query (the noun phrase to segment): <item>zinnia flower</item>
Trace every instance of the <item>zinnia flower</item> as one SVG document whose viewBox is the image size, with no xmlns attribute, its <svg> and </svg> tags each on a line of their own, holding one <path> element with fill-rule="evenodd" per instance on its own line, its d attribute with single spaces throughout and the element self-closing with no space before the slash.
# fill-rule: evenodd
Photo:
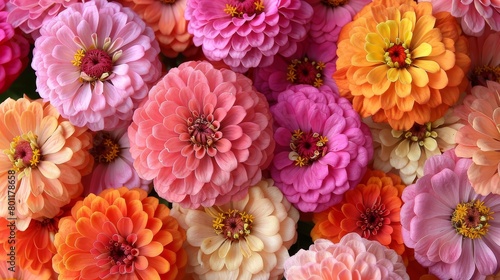
<svg viewBox="0 0 500 280">
<path fill-rule="evenodd" d="M 221 1 L 203 0 L 189 0 L 187 4 L 185 16 L 188 21 L 188 31 L 194 35 L 193 39 L 195 46 L 200 46 L 208 59 L 217 61 L 222 60 L 235 71 L 244 72 L 251 68 L 259 66 L 263 67 L 271 65 L 276 54 L 289 56 L 295 52 L 297 43 L 305 39 L 309 28 L 309 22 L 313 14 L 313 10 L 307 2 L 300 0 L 225 0 Z"/>
<path fill-rule="evenodd" d="M 58 214 L 61 207 L 69 203 L 71 199 L 78 197 L 82 192 L 81 176 L 87 174 L 91 171 L 92 165 L 89 152 L 90 144 L 90 134 L 86 128 L 75 127 L 68 121 L 60 117 L 58 111 L 51 105 L 40 100 L 31 101 L 26 98 L 15 100 L 9 98 L 0 105 L 0 151 L 0 175 L 3 179 L 0 183 L 0 206 L 0 217 L 16 216 L 18 230 L 26 230 L 32 218 L 51 218 Z M 8 211 L 8 199 L 15 198 L 16 203 L 15 215 Z M 15 196 L 7 196 L 12 190 L 10 185 L 15 185 Z M 8 175 L 16 177 L 11 184 L 7 179 Z"/>
<path fill-rule="evenodd" d="M 187 0 L 163 0 L 159 1 L 155 0 L 119 0 L 120 3 L 131 8 L 155 31 L 155 35 L 163 54 L 169 57 L 176 57 L 178 54 L 183 52 L 193 45 L 192 36 L 187 29 L 188 24 L 184 16 L 184 14 L 187 4 Z"/>
<path fill-rule="evenodd" d="M 312 240 L 321 239 L 328 239 L 337 244 L 342 237 L 351 232 L 354 232 L 367 239 L 377 241 L 381 244 L 396 251 L 400 256 L 405 250 L 401 233 L 400 215 L 400 209 L 402 202 L 400 198 L 402 191 L 405 186 L 401 184 L 401 179 L 396 175 L 390 173 L 386 174 L 378 170 L 368 170 L 363 179 L 354 189 L 346 191 L 341 202 L 322 212 L 313 214 L 313 220 L 315 224 L 311 232 Z"/>
<path fill-rule="evenodd" d="M 285 271 L 284 275 L 287 280 L 312 279 L 322 279 L 327 280 L 340 279 L 344 280 L 353 279 L 409 279 L 408 275 L 401 257 L 394 250 L 386 248 L 377 242 L 368 240 L 355 233 L 349 233 L 341 239 L 339 243 L 333 243 L 329 240 L 325 239 L 318 239 L 310 246 L 308 250 L 301 249 L 294 255 L 285 261 L 284 267 Z"/>
<path fill-rule="evenodd" d="M 88 126 L 92 131 L 111 130 L 129 124 L 134 110 L 147 95 L 150 86 L 157 81 L 161 74 L 161 63 L 158 56 L 160 51 L 152 30 L 133 11 L 118 4 L 102 0 L 96 0 L 72 5 L 52 20 L 44 24 L 40 30 L 41 36 L 35 42 L 34 54 L 32 65 L 37 77 L 36 84 L 39 95 L 58 109 L 63 117 L 68 118 L 75 126 Z"/>
<path fill-rule="evenodd" d="M 271 114 L 264 95 L 255 90 L 250 79 L 228 69 L 215 69 L 210 63 L 190 61 L 181 64 L 178 68 L 171 69 L 158 84 L 151 89 L 148 99 L 135 111 L 133 121 L 128 131 L 135 168 L 143 179 L 153 179 L 156 192 L 162 197 L 171 202 L 179 202 L 185 208 L 196 208 L 202 205 L 206 207 L 227 203 L 231 200 L 244 198 L 249 187 L 260 181 L 262 176 L 262 170 L 268 167 L 272 159 L 275 144 L 272 138 Z"/>
<path fill-rule="evenodd" d="M 429 267 L 429 271 L 441 279 L 484 279 L 484 276 L 498 272 L 500 268 L 499 262 L 500 256 L 500 196 L 495 194 L 483 196 L 476 193 L 467 178 L 467 171 L 471 163 L 470 159 L 459 158 L 455 156 L 454 151 L 450 150 L 440 155 L 434 156 L 427 160 L 424 169 L 424 176 L 420 178 L 413 184 L 404 189 L 402 197 L 404 203 L 401 209 L 401 220 L 404 243 L 410 248 L 414 248 L 416 260 L 424 266 Z"/>
<path fill-rule="evenodd" d="M 90 194 L 81 201 L 77 202 L 71 211 L 71 215 L 61 219 L 59 223 L 59 231 L 55 236 L 54 244 L 58 252 L 53 259 L 53 268 L 58 273 L 60 278 L 123 279 L 141 279 L 145 280 L 162 279 L 182 279 L 187 259 L 186 252 L 181 246 L 185 239 L 185 233 L 174 218 L 169 215 L 169 209 L 154 197 L 148 197 L 146 191 L 139 189 L 130 189 L 124 187 L 117 189 L 107 189 L 98 195 Z"/>
<path fill-rule="evenodd" d="M 174 203 L 172 215 L 180 220 L 180 224 L 186 226 L 187 234 L 186 246 L 189 258 L 187 271 L 195 279 L 281 279 L 283 272 L 283 264 L 289 256 L 288 250 L 297 238 L 296 226 L 299 218 L 299 213 L 283 196 L 279 189 L 274 186 L 271 178 L 259 182 L 250 188 L 247 195 L 242 200 L 234 200 L 222 205 L 200 209 L 185 209 Z"/>
<path fill-rule="evenodd" d="M 500 32 L 494 32 L 487 26 L 484 33 L 478 37 L 470 36 L 468 37 L 471 62 L 471 68 L 468 77 L 472 84 L 472 86 L 479 85 L 486 86 L 486 81 L 490 80 L 491 81 L 500 82 L 500 53 L 497 49 L 497 46 L 500 45 Z"/>
<path fill-rule="evenodd" d="M 461 0 L 421 0 L 418 2 L 431 2 L 435 12 L 441 12 L 443 11 L 450 12 L 452 16 L 458 18 L 461 23 L 462 28 L 465 34 L 476 36 L 480 36 L 486 28 L 486 22 L 494 31 L 500 31 L 500 3 L 495 0 L 491 1 L 475 0 L 469 0 L 465 1 Z"/>
<path fill-rule="evenodd" d="M 149 193 L 151 181 L 140 178 L 133 166 L 133 159 L 130 153 L 130 145 L 126 127 L 111 131 L 101 131 L 93 133 L 93 146 L 89 151 L 93 157 L 94 161 L 94 167 L 92 173 L 82 178 L 82 182 L 84 187 L 84 196 L 90 193 L 98 194 L 105 189 L 110 188 L 118 188 L 124 186 L 130 188 L 139 187 Z"/>
<path fill-rule="evenodd" d="M 327 88 L 318 89 L 309 85 L 296 85 L 281 93 L 278 97 L 278 103 L 271 108 L 275 122 L 275 129 L 274 138 L 276 142 L 275 156 L 271 168 L 271 174 L 276 183 L 290 202 L 302 212 L 320 212 L 337 203 L 341 200 L 345 191 L 354 187 L 360 182 L 373 155 L 372 139 L 368 127 L 364 124 L 347 99 L 338 96 Z"/>
<path fill-rule="evenodd" d="M 456 136 L 457 146 L 455 152 L 458 157 L 472 158 L 472 163 L 467 172 L 468 176 L 473 188 L 478 194 L 485 195 L 491 193 L 500 194 L 500 118 L 500 84 L 492 81 L 487 81 L 487 86 L 476 86 L 472 88 L 471 94 L 466 96 L 463 105 L 457 109 L 458 113 L 466 124 L 458 132 Z"/>
<path fill-rule="evenodd" d="M 316 43 L 330 42 L 335 43 L 337 42 L 339 33 L 342 27 L 353 20 L 354 16 L 365 6 L 373 0 L 305 0 L 313 7 L 313 15 L 309 32 L 310 39 Z"/>
<path fill-rule="evenodd" d="M 290 57 L 286 58 L 280 55 L 276 55 L 272 65 L 265 67 L 258 67 L 254 69 L 252 73 L 255 86 L 261 93 L 265 94 L 268 100 L 271 104 L 275 103 L 278 95 L 289 87 L 296 84 L 306 84 L 314 86 L 318 88 L 325 86 L 338 95 L 338 90 L 332 76 L 336 68 L 335 64 L 336 58 L 336 44 L 328 41 L 322 44 L 316 44 L 304 41 L 298 44 L 297 52 Z"/>
<path fill-rule="evenodd" d="M 52 1 L 44 0 L 9 0 L 8 9 L 9 13 L 8 20 L 16 29 L 17 27 L 25 33 L 31 36 L 35 41 L 40 35 L 40 28 L 44 25 L 51 19 L 55 17 L 73 3 L 84 2 L 80 0 L 50 0 Z"/>
<path fill-rule="evenodd" d="M 21 35 L 17 33 L 11 24 L 7 22 L 8 12 L 2 10 L 1 6 L 6 6 L 4 5 L 0 5 L 0 94 L 6 91 L 28 65 L 28 55 L 30 51 L 29 41 Z"/>
<path fill-rule="evenodd" d="M 374 144 L 374 156 L 373 165 L 375 169 L 379 169 L 385 172 L 395 172 L 400 176 L 405 184 L 412 184 L 416 178 L 423 177 L 423 169 L 425 161 L 432 156 L 440 154 L 444 151 L 454 148 L 456 145 L 455 137 L 459 128 L 463 126 L 460 122 L 460 118 L 454 114 L 453 108 L 449 108 L 444 116 L 432 122 L 428 122 L 423 125 L 415 124 L 408 130 L 396 130 L 392 128 L 386 123 L 374 123 L 369 117 L 363 120 L 370 128 L 372 133 Z"/>
<path fill-rule="evenodd" d="M 51 270 L 47 269 L 42 270 L 39 272 L 35 273 L 31 271 L 27 268 L 22 268 L 18 265 L 11 266 L 8 261 L 2 260 L 0 262 L 0 279 L 4 279 L 9 280 L 14 279 L 14 280 L 18 279 L 27 280 L 50 280 L 54 279 Z M 5 258 L 3 253 L 1 258 Z"/>
<path fill-rule="evenodd" d="M 415 123 L 422 125 L 436 120 L 444 115 L 447 109 L 457 101 L 461 91 L 465 90 L 468 80 L 464 78 L 469 68 L 470 60 L 467 54 L 467 43 L 455 18 L 448 13 L 432 14 L 432 5 L 428 3 L 417 3 L 411 0 L 375 0 L 358 13 L 356 19 L 344 26 L 341 32 L 338 45 L 337 71 L 333 74 L 341 95 L 352 99 L 353 107 L 364 117 L 373 115 L 374 122 L 388 122 L 394 130 L 409 130 Z"/>
</svg>

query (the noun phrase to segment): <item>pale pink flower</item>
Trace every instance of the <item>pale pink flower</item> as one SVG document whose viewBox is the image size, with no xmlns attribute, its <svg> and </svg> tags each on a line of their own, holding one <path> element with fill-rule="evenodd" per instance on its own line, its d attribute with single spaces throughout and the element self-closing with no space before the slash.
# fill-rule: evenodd
<svg viewBox="0 0 500 280">
<path fill-rule="evenodd" d="M 410 279 L 402 259 L 394 250 L 387 248 L 376 241 L 367 240 L 356 233 L 349 233 L 341 238 L 340 243 L 334 243 L 326 239 L 318 239 L 310 246 L 308 250 L 301 249 L 294 255 L 285 261 L 284 267 L 285 271 L 284 275 L 287 280 L 314 279 L 332 280 L 337 279 L 343 280 L 360 279 L 382 280 L 389 279 Z"/>
<path fill-rule="evenodd" d="M 196 279 L 271 279 L 275 280 L 282 279 L 283 269 L 283 264 L 289 256 L 288 250 L 295 242 L 297 238 L 297 224 L 299 217 L 299 213 L 286 199 L 270 178 L 259 182 L 250 188 L 247 195 L 242 200 L 234 200 L 223 205 L 201 209 L 185 209 L 174 203 L 171 214 L 187 232 L 187 239 L 184 245 L 188 254 L 188 261 L 187 274 Z"/>
<path fill-rule="evenodd" d="M 263 67 L 271 65 L 276 54 L 289 56 L 294 53 L 297 47 L 296 43 L 305 40 L 313 12 L 312 8 L 307 2 L 300 0 L 227 0 L 218 1 L 206 0 L 190 0 L 187 4 L 185 16 L 188 21 L 188 31 L 194 35 L 193 41 L 196 46 L 200 45 L 207 59 L 217 61 L 222 60 L 235 71 L 244 72 L 251 68 L 259 66 Z"/>
<path fill-rule="evenodd" d="M 36 73 L 37 91 L 44 100 L 49 102 L 59 110 L 62 116 L 68 119 L 76 126 L 88 126 L 92 131 L 111 130 L 129 124 L 134 110 L 147 95 L 149 88 L 157 81 L 161 74 L 161 63 L 158 55 L 160 50 L 152 29 L 145 24 L 136 13 L 120 4 L 103 0 L 96 0 L 83 3 L 75 3 L 62 12 L 55 18 L 45 23 L 40 30 L 41 35 L 35 42 L 34 54 L 32 66 Z"/>
<path fill-rule="evenodd" d="M 500 44 L 500 32 L 493 31 L 487 26 L 483 34 L 478 37 L 472 36 L 468 36 L 469 48 L 469 55 L 471 59 L 471 68 L 469 72 L 468 77 L 471 82 L 472 86 L 479 85 L 486 86 L 486 81 L 490 80 L 500 83 L 500 53 L 497 48 Z"/>
<path fill-rule="evenodd" d="M 141 177 L 145 179 L 153 179 L 156 192 L 162 197 L 171 202 L 179 202 L 183 207 L 195 208 L 201 205 L 208 207 L 244 197 L 249 187 L 261 180 L 262 170 L 268 167 L 272 159 L 275 144 L 272 138 L 271 114 L 264 95 L 255 90 L 250 79 L 228 69 L 217 70 L 208 62 L 189 61 L 181 64 L 178 68 L 173 68 L 150 90 L 148 99 L 135 111 L 132 123 L 128 130 L 134 166 Z"/>
<path fill-rule="evenodd" d="M 487 23 L 494 31 L 500 31 L 500 0 L 429 0 L 421 0 L 418 2 L 431 2 L 433 6 L 433 11 L 434 13 L 446 11 L 451 13 L 452 15 L 460 20 L 462 28 L 465 34 L 474 36 L 478 36 L 482 34 Z"/>
</svg>

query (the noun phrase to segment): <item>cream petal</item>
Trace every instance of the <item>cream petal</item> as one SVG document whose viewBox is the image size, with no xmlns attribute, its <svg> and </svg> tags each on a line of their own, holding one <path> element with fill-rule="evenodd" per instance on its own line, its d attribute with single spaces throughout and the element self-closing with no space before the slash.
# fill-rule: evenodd
<svg viewBox="0 0 500 280">
<path fill-rule="evenodd" d="M 216 234 L 211 226 L 209 227 L 201 225 L 191 225 L 188 223 L 188 228 L 186 233 L 187 239 L 188 242 L 193 246 L 201 246 L 205 239 L 211 237 L 212 237 Z M 186 222 L 188 222 L 189 213 L 188 213 L 186 217 Z M 219 241 L 217 240 L 212 240 L 215 241 Z M 224 240 L 223 237 L 222 240 Z"/>
<path fill-rule="evenodd" d="M 250 249 L 255 252 L 258 252 L 264 249 L 264 245 L 262 241 L 258 238 L 256 236 L 249 234 L 251 235 L 246 236 L 245 239 Z"/>
<path fill-rule="evenodd" d="M 410 141 L 406 140 L 404 140 L 397 146 L 395 150 L 394 150 L 396 155 L 399 157 L 406 157 L 410 149 Z"/>
<path fill-rule="evenodd" d="M 432 151 L 438 149 L 437 141 L 434 138 L 428 137 L 424 139 L 424 146 L 427 150 Z"/>
<path fill-rule="evenodd" d="M 225 258 L 227 255 L 231 247 L 236 245 L 231 243 L 234 243 L 232 242 L 231 241 L 226 239 L 220 235 L 217 235 L 217 237 L 221 237 L 218 239 L 222 239 L 223 243 L 219 246 L 217 246 L 219 250 L 217 252 L 219 257 L 221 258 Z M 210 254 L 210 252 L 204 250 L 204 253 L 209 254 Z M 205 242 L 201 244 L 203 245 L 202 246 L 201 248 L 203 251 L 203 246 Z M 206 240 L 208 240 L 207 238 Z M 216 243 L 215 245 L 217 245 Z"/>
<path fill-rule="evenodd" d="M 243 256 L 240 251 L 239 247 L 235 244 L 233 244 L 230 249 L 225 259 L 225 263 L 228 270 L 234 270 L 238 269 L 241 265 L 243 258 Z"/>
<path fill-rule="evenodd" d="M 421 156 L 421 149 L 418 143 L 417 142 L 413 142 L 410 144 L 410 148 L 407 156 L 410 161 L 418 161 L 418 160 Z"/>
<path fill-rule="evenodd" d="M 60 177 L 60 170 L 57 166 L 57 165 L 51 162 L 47 161 L 41 161 L 38 165 L 37 167 L 41 174 L 47 178 L 52 179 L 56 179 Z"/>
<path fill-rule="evenodd" d="M 220 258 L 218 255 L 219 254 L 211 254 L 209 260 L 209 265 L 210 269 L 215 271 L 219 271 L 223 269 L 225 264 L 225 259 Z"/>
<path fill-rule="evenodd" d="M 252 254 L 249 258 L 245 260 L 245 267 L 250 273 L 255 274 L 256 274 L 262 271 L 264 267 L 264 263 L 262 258 L 260 254 Z"/>
</svg>

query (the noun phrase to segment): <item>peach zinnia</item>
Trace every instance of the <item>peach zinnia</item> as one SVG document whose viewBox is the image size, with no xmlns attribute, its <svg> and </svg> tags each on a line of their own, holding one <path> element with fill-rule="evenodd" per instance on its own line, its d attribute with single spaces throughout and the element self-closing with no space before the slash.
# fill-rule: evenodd
<svg viewBox="0 0 500 280">
<path fill-rule="evenodd" d="M 26 230 L 31 219 L 44 217 L 51 218 L 58 214 L 60 209 L 82 193 L 81 176 L 89 173 L 92 167 L 89 150 L 90 144 L 90 134 L 86 128 L 78 128 L 60 116 L 57 110 L 50 103 L 44 103 L 40 100 L 31 101 L 26 98 L 15 100 L 9 98 L 0 105 L 0 150 L 4 151 L 0 155 L 0 194 L 0 204 L 4 206 L 0 210 L 0 217 L 16 216 L 18 230 Z M 15 216 L 7 209 L 9 184 L 7 176 L 15 172 L 15 199 L 16 203 Z"/>
<path fill-rule="evenodd" d="M 338 49 L 337 72 L 333 75 L 337 83 L 341 95 L 352 98 L 353 106 L 363 117 L 372 116 L 376 122 L 388 122 L 395 130 L 408 130 L 416 123 L 422 125 L 442 117 L 448 108 L 457 102 L 460 93 L 467 85 L 466 74 L 470 65 L 470 59 L 467 55 L 467 43 L 455 18 L 448 13 L 438 13 L 433 15 L 431 3 L 417 3 L 411 0 L 376 0 L 360 11 L 354 20 L 343 27 L 339 39 Z"/>
<path fill-rule="evenodd" d="M 141 279 L 145 280 L 164 279 L 182 279 L 187 257 L 182 245 L 185 239 L 185 233 L 174 218 L 169 215 L 170 211 L 165 205 L 159 203 L 157 198 L 147 196 L 147 192 L 138 188 L 130 190 L 125 187 L 117 189 L 106 189 L 98 195 L 90 194 L 82 201 L 78 201 L 71 211 L 71 215 L 61 219 L 59 223 L 59 231 L 55 236 L 54 244 L 58 252 L 53 259 L 53 268 L 59 274 L 59 279 L 76 279 L 81 277 L 91 279 Z"/>
</svg>

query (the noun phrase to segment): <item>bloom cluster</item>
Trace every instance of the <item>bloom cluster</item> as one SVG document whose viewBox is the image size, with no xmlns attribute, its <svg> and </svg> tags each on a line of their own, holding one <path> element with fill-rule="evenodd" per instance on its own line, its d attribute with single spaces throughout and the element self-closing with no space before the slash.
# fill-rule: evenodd
<svg viewBox="0 0 500 280">
<path fill-rule="evenodd" d="M 0 0 L 0 279 L 402 279 L 498 279 L 500 275 L 500 51 L 500 2 L 477 0 L 160 0 Z"/>
</svg>

